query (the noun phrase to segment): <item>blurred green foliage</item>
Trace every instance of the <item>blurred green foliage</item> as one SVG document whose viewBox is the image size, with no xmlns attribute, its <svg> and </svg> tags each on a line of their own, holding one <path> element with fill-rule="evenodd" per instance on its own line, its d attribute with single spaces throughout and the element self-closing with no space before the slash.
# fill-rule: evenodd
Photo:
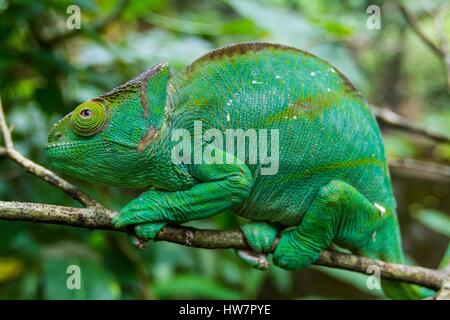
<svg viewBox="0 0 450 320">
<path fill-rule="evenodd" d="M 441 61 L 410 30 L 393 1 L 232 0 L 214 1 L 199 0 L 87 1 L 66 1 L 0 0 L 0 92 L 9 122 L 13 124 L 16 146 L 23 154 L 48 167 L 41 151 L 51 124 L 78 104 L 118 85 L 160 61 L 168 61 L 176 72 L 212 48 L 239 41 L 262 40 L 292 45 L 314 53 L 335 65 L 354 82 L 371 103 L 390 108 L 427 127 L 450 135 L 450 101 L 445 70 Z M 137 299 L 206 298 L 241 299 L 264 298 L 380 298 L 381 292 L 367 289 L 365 276 L 345 271 L 316 267 L 296 272 L 289 272 L 276 268 L 263 272 L 250 269 L 229 250 L 210 251 L 188 248 L 167 243 L 156 243 L 141 251 L 133 247 L 125 236 L 109 232 L 83 230 L 59 226 L 0 221 L 0 299 Z M 449 236 L 449 215 L 450 205 L 448 185 L 393 176 L 405 246 L 408 253 L 422 265 L 436 267 L 445 249 Z M 6 159 L 0 159 L 0 199 L 78 206 L 74 201 Z M 414 158 L 448 164 L 450 160 L 450 147 L 429 142 L 404 133 L 383 128 L 388 155 L 398 157 Z M 109 208 L 118 209 L 138 194 L 139 190 L 122 190 L 74 181 Z M 206 221 L 195 222 L 194 226 L 222 229 L 235 227 L 240 223 L 237 217 L 222 215 Z M 408 1 L 408 7 L 421 18 L 421 25 L 428 34 L 434 35 L 434 26 L 421 1 Z M 382 29 L 373 31 L 366 27 L 366 9 L 372 3 L 382 7 Z M 81 8 L 81 30 L 70 30 L 66 27 L 67 7 L 75 3 Z M 71 265 L 80 266 L 82 278 L 80 290 L 67 290 L 67 268 Z M 445 30 L 450 35 L 450 16 L 447 15 Z"/>
</svg>

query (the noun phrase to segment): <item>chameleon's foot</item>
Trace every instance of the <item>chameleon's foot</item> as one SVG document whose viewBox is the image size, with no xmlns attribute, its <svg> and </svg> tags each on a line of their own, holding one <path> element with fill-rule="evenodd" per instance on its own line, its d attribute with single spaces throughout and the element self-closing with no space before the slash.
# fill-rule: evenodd
<svg viewBox="0 0 450 320">
<path fill-rule="evenodd" d="M 311 264 L 320 257 L 320 252 L 328 247 L 332 242 L 336 242 L 348 248 L 352 248 L 356 251 L 369 256 L 380 256 L 387 253 L 384 241 L 377 241 L 376 234 L 388 233 L 389 238 L 395 231 L 394 227 L 390 231 L 386 221 L 387 217 L 392 217 L 391 213 L 382 207 L 383 211 L 379 209 L 380 205 L 371 203 L 367 198 L 351 185 L 341 181 L 332 180 L 320 189 L 304 216 L 299 226 L 282 233 L 280 240 L 274 252 L 273 259 L 274 264 L 289 270 L 303 268 Z M 383 225 L 387 229 L 382 229 Z"/>
<path fill-rule="evenodd" d="M 134 225 L 152 223 L 159 223 L 162 221 L 167 221 L 165 214 L 165 210 L 162 206 L 163 202 L 159 199 L 160 195 L 154 190 L 149 190 L 130 202 L 123 208 L 119 212 L 112 220 L 112 222 L 116 228 L 121 228 L 130 225 Z"/>
<path fill-rule="evenodd" d="M 271 248 L 276 238 L 278 231 L 275 227 L 267 223 L 261 222 L 253 222 L 241 226 L 241 229 L 248 244 L 254 251 L 246 250 L 237 250 L 237 255 L 252 267 L 261 270 L 265 270 L 269 268 L 270 264 L 268 256 L 265 252 L 268 252 Z"/>
<path fill-rule="evenodd" d="M 274 264 L 284 269 L 289 270 L 295 270 L 303 268 L 310 265 L 319 258 L 320 251 L 312 251 L 310 252 L 303 247 L 302 239 L 296 239 L 297 230 L 288 230 L 283 232 L 277 245 L 275 251 L 273 255 L 273 260 Z M 307 245 L 307 240 L 305 244 Z M 304 253 L 308 252 L 308 254 Z"/>
<path fill-rule="evenodd" d="M 253 251 L 249 250 L 236 250 L 237 255 L 248 264 L 252 267 L 259 270 L 266 270 L 270 267 L 270 263 L 268 259 L 268 255 L 264 253 L 257 253 Z"/>
<path fill-rule="evenodd" d="M 249 245 L 255 252 L 259 253 L 264 252 L 268 252 L 271 248 L 276 238 L 278 231 L 273 225 L 267 223 L 261 222 L 252 222 L 241 226 L 241 230 L 243 233 L 246 240 Z"/>
<path fill-rule="evenodd" d="M 165 223 L 146 223 L 138 225 L 135 228 L 135 233 L 139 239 L 150 241 L 154 240 L 159 231 L 167 224 Z"/>
</svg>

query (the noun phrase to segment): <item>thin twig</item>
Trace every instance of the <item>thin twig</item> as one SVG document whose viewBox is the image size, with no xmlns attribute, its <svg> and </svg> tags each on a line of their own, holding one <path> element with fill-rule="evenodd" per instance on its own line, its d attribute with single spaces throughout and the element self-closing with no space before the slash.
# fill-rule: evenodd
<svg viewBox="0 0 450 320">
<path fill-rule="evenodd" d="M 409 120 L 387 108 L 377 107 L 379 106 L 370 105 L 376 117 L 379 121 L 388 125 L 391 127 L 398 129 L 417 135 L 425 137 L 429 139 L 438 143 L 450 143 L 450 137 L 440 133 L 419 126 L 415 124 Z"/>
<path fill-rule="evenodd" d="M 18 164 L 22 166 L 27 171 L 41 178 L 45 181 L 54 186 L 62 190 L 71 197 L 79 202 L 86 207 L 89 207 L 102 206 L 90 197 L 84 193 L 77 187 L 65 180 L 61 178 L 57 175 L 51 171 L 40 165 L 35 163 L 22 155 L 15 149 L 10 149 L 12 150 L 8 150 L 8 156 Z"/>
<path fill-rule="evenodd" d="M 450 300 L 450 274 L 448 274 L 447 278 L 444 280 L 440 290 L 437 293 L 435 297 L 436 300 Z"/>
<path fill-rule="evenodd" d="M 411 12 L 402 4 L 399 4 L 400 11 L 411 28 L 420 39 L 437 55 L 442 59 L 446 69 L 448 89 L 450 93 L 450 50 L 448 42 L 446 38 L 446 34 L 444 28 L 444 18 L 447 13 L 448 15 L 448 4 L 444 3 L 436 12 L 430 12 L 434 21 L 433 21 L 436 27 L 436 31 L 438 35 L 439 39 L 439 44 L 437 44 L 423 31 L 419 25 L 418 18 Z"/>
<path fill-rule="evenodd" d="M 4 114 L 2 102 L 1 97 L 0 98 L 0 130 L 2 134 L 4 140 L 5 148 L 2 148 L 2 152 L 6 154 L 8 153 L 8 150 L 13 148 L 14 147 L 11 135 L 11 132 L 9 128 L 6 123 L 6 120 Z"/>
<path fill-rule="evenodd" d="M 389 166 L 391 171 L 394 175 L 409 178 L 414 178 L 422 180 L 432 181 L 437 182 L 441 182 L 450 183 L 450 167 L 444 165 L 411 159 L 400 159 L 390 158 L 389 161 Z"/>
<path fill-rule="evenodd" d="M 9 127 L 7 125 L 0 96 L 0 131 L 2 132 L 5 144 L 5 148 L 0 149 L 1 154 L 9 157 L 24 168 L 29 172 L 41 178 L 45 181 L 64 191 L 66 193 L 71 197 L 79 202 L 86 207 L 101 206 L 101 205 L 85 194 L 78 188 L 49 170 L 42 166 L 37 164 L 20 154 L 14 147 Z"/>
<path fill-rule="evenodd" d="M 446 67 L 447 73 L 447 82 L 450 93 L 450 48 L 445 30 L 445 22 L 444 18 L 449 12 L 448 3 L 444 3 L 440 9 L 437 13 L 434 21 L 435 23 L 437 33 L 439 38 L 439 42 L 443 60 Z"/>
<path fill-rule="evenodd" d="M 441 288 L 437 293 L 434 298 L 437 300 L 450 300 L 450 242 L 449 242 L 446 250 L 439 266 L 439 269 L 443 271 L 443 272 L 447 274 L 447 278 L 444 281 Z"/>
<path fill-rule="evenodd" d="M 406 21 L 407 21 L 411 28 L 422 41 L 435 53 L 439 56 L 441 57 L 444 55 L 440 47 L 432 41 L 428 35 L 426 35 L 419 25 L 419 23 L 417 17 L 411 12 L 402 4 L 399 4 L 399 6 L 400 10 Z"/>
</svg>

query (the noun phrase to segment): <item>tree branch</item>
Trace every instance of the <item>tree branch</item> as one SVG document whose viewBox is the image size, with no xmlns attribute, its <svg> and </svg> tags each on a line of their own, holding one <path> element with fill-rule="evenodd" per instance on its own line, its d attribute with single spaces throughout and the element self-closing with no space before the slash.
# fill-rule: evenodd
<svg viewBox="0 0 450 320">
<path fill-rule="evenodd" d="M 402 4 L 401 5 L 400 3 L 399 8 L 403 16 L 410 26 L 411 28 L 418 37 L 436 54 L 440 57 L 442 57 L 443 53 L 440 47 L 433 42 L 428 35 L 426 35 L 419 25 L 418 18 L 411 12 Z"/>
<path fill-rule="evenodd" d="M 76 208 L 44 204 L 0 201 L 0 220 L 24 221 L 55 224 L 94 229 L 119 231 L 133 234 L 132 229 L 127 228 L 118 230 L 113 227 L 111 219 L 117 212 L 95 208 Z M 413 283 L 433 289 L 440 289 L 446 275 L 441 271 L 418 267 L 389 263 L 374 259 L 324 250 L 315 264 L 325 266 L 350 270 L 366 274 L 369 266 L 379 266 L 383 278 Z M 156 241 L 166 241 L 192 247 L 211 249 L 230 249 L 251 250 L 240 230 L 221 231 L 211 230 L 201 230 L 193 228 L 169 225 L 159 232 Z"/>
<path fill-rule="evenodd" d="M 409 120 L 394 112 L 387 108 L 384 108 L 373 105 L 370 105 L 376 117 L 379 121 L 388 125 L 394 128 L 398 129 L 417 135 L 422 136 L 438 143 L 450 143 L 450 137 L 443 134 L 432 131 L 426 128 L 423 128 L 413 123 Z"/>
<path fill-rule="evenodd" d="M 436 30 L 438 34 L 440 47 L 442 55 L 443 60 L 447 70 L 447 82 L 450 93 L 450 47 L 446 37 L 445 27 L 445 23 L 444 18 L 449 12 L 448 3 L 444 3 L 438 12 L 436 16 L 435 21 Z"/>
<path fill-rule="evenodd" d="M 414 178 L 422 180 L 450 183 L 450 167 L 444 165 L 417 160 L 411 159 L 400 159 L 390 158 L 389 161 L 389 167 L 393 174 L 393 175 L 410 178 Z"/>
<path fill-rule="evenodd" d="M 450 272 L 449 274 L 445 280 L 444 280 L 440 290 L 437 293 L 435 299 L 438 300 L 450 300 Z"/>
<path fill-rule="evenodd" d="M 439 44 L 437 44 L 423 31 L 419 25 L 418 18 L 411 12 L 402 4 L 399 4 L 399 8 L 402 14 L 409 25 L 414 32 L 422 41 L 426 45 L 437 55 L 442 59 L 444 64 L 446 68 L 448 89 L 450 92 L 450 49 L 447 41 L 446 36 L 444 29 L 444 18 L 445 14 L 448 14 L 448 3 L 443 3 L 440 9 L 435 12 L 431 13 L 434 19 L 433 23 L 434 22 L 439 39 Z"/>
<path fill-rule="evenodd" d="M 102 206 L 87 195 L 83 193 L 76 187 L 70 183 L 56 175 L 56 174 L 42 166 L 41 166 L 26 158 L 15 149 L 11 136 L 11 132 L 8 126 L 7 126 L 2 104 L 1 97 L 0 98 L 0 128 L 4 138 L 5 146 L 4 148 L 0 149 L 0 155 L 7 156 L 31 173 L 41 178 L 45 181 L 64 191 L 66 193 L 71 197 L 87 207 L 98 206 Z"/>
</svg>

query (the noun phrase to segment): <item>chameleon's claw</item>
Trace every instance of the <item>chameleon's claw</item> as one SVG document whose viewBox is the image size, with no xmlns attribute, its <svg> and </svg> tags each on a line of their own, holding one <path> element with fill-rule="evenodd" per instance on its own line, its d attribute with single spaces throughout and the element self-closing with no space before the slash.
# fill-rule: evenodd
<svg viewBox="0 0 450 320">
<path fill-rule="evenodd" d="M 133 245 L 134 246 L 139 249 L 143 249 L 152 241 L 142 239 L 137 237 L 133 235 L 130 235 L 129 237 L 131 242 Z"/>
</svg>

